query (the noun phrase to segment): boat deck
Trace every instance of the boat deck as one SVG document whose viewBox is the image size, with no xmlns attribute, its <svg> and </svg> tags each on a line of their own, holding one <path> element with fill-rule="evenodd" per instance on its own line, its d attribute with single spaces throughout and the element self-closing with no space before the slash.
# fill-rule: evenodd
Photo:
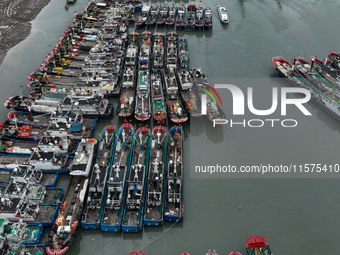
<svg viewBox="0 0 340 255">
<path fill-rule="evenodd" d="M 11 177 L 12 173 L 8 171 L 0 171 L 0 186 L 5 186 L 9 184 L 11 180 Z"/>
<path fill-rule="evenodd" d="M 4 155 L 0 155 L 0 165 L 20 164 L 28 164 L 29 158 L 28 156 L 14 156 Z"/>
<path fill-rule="evenodd" d="M 40 184 L 43 185 L 52 185 L 55 181 L 56 177 L 57 179 L 57 174 L 55 173 L 44 173 L 40 181 Z"/>
<path fill-rule="evenodd" d="M 58 200 L 61 196 L 63 192 L 59 189 L 46 189 L 46 193 L 42 202 L 40 203 L 42 204 L 46 204 L 51 205 L 56 204 Z"/>
<path fill-rule="evenodd" d="M 146 207 L 145 210 L 145 219 L 151 220 L 155 220 L 160 221 L 162 218 L 162 205 L 158 206 L 154 206 Z"/>
<path fill-rule="evenodd" d="M 129 210 L 124 213 L 124 218 L 122 224 L 122 225 L 127 226 L 132 226 L 136 225 L 140 222 L 140 218 L 143 216 L 139 213 L 141 212 L 137 209 L 138 210 Z"/>
<path fill-rule="evenodd" d="M 28 149 L 37 148 L 38 146 L 38 141 L 29 142 L 19 141 L 12 141 L 12 143 L 10 147 L 19 147 L 24 149 Z"/>
<path fill-rule="evenodd" d="M 51 83 L 57 85 L 65 85 L 74 86 L 75 82 L 80 78 L 76 77 L 71 77 L 59 76 L 59 79 L 58 76 L 52 76 L 50 80 L 49 79 L 49 83 Z"/>
<path fill-rule="evenodd" d="M 43 222 L 48 223 L 52 221 L 54 219 L 55 213 L 57 206 L 55 205 L 42 205 L 44 206 L 39 206 L 39 211 L 34 221 L 35 222 Z"/>
</svg>

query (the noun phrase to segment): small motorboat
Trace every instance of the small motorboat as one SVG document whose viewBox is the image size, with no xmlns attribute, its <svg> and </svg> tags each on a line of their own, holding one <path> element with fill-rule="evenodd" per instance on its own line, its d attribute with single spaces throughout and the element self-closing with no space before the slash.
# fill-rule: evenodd
<svg viewBox="0 0 340 255">
<path fill-rule="evenodd" d="M 229 23 L 229 18 L 228 16 L 226 7 L 222 5 L 220 5 L 217 7 L 217 11 L 220 19 L 221 21 L 221 22 L 226 24 Z"/>
</svg>

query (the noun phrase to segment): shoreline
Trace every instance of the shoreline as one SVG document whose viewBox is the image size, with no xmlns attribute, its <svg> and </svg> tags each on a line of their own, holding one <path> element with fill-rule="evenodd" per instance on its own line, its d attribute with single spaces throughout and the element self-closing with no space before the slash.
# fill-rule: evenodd
<svg viewBox="0 0 340 255">
<path fill-rule="evenodd" d="M 51 0 L 5 0 L 0 3 L 0 13 L 3 15 L 0 15 L 0 46 L 1 50 L 0 55 L 0 65 L 1 65 L 8 51 L 28 37 L 31 32 L 32 25 L 31 23 L 45 6 L 50 3 Z"/>
</svg>

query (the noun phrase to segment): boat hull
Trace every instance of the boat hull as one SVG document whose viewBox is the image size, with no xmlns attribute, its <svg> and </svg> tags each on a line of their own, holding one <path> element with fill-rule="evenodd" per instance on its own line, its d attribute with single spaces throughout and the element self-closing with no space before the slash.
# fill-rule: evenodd
<svg viewBox="0 0 340 255">
<path fill-rule="evenodd" d="M 144 225 L 147 226 L 158 226 L 163 225 L 164 221 L 163 219 L 159 220 L 149 220 L 144 218 Z"/>
<path fill-rule="evenodd" d="M 131 225 L 127 226 L 123 225 L 122 228 L 122 232 L 129 233 L 136 233 L 141 231 L 142 229 L 142 224 L 140 225 Z"/>
</svg>

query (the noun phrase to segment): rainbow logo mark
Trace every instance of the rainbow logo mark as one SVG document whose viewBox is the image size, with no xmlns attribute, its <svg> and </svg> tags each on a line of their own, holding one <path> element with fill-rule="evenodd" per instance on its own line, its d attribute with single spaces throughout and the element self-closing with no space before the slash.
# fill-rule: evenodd
<svg viewBox="0 0 340 255">
<path fill-rule="evenodd" d="M 211 98 L 215 104 L 216 106 L 217 104 L 216 100 L 212 93 L 207 89 L 209 89 L 215 94 L 219 101 L 222 107 L 222 105 L 223 105 L 220 97 L 217 91 L 213 87 L 206 83 L 200 83 L 206 87 L 207 88 L 200 88 L 200 90 L 204 91 L 206 94 L 203 93 L 202 96 L 201 113 L 202 115 L 206 115 L 207 113 L 207 106 L 206 108 L 207 103 L 207 99 L 206 95 L 208 94 Z"/>
</svg>

